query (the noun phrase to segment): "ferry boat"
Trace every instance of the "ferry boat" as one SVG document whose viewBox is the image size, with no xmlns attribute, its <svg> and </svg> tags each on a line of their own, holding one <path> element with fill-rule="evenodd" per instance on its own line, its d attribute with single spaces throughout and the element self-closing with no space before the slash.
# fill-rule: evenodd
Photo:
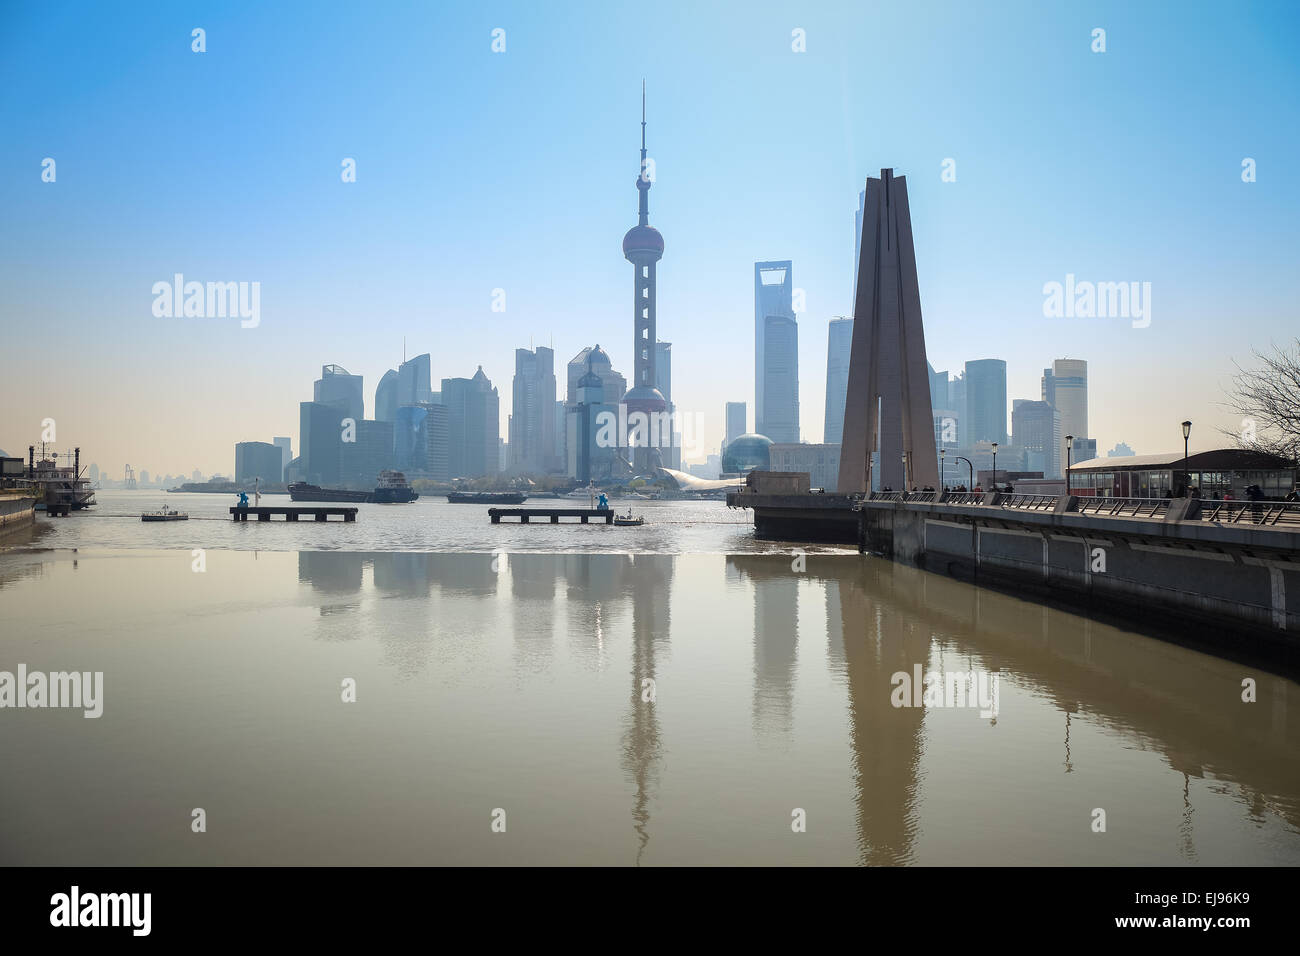
<svg viewBox="0 0 1300 956">
<path fill-rule="evenodd" d="M 496 504 L 509 504 L 518 505 L 526 501 L 528 496 L 520 492 L 472 492 L 454 491 L 447 494 L 447 500 L 451 503 Z"/>
<path fill-rule="evenodd" d="M 411 488 L 402 472 L 393 470 L 385 470 L 380 472 L 378 485 L 368 500 L 377 503 L 401 503 L 410 502 L 418 499 L 419 495 Z"/>
<path fill-rule="evenodd" d="M 644 524 L 644 516 L 633 516 L 631 510 L 625 515 L 620 515 L 616 514 L 613 519 L 614 526 L 640 526 Z"/>
<path fill-rule="evenodd" d="M 34 445 L 29 447 L 28 465 L 21 479 L 16 479 L 14 483 L 33 488 L 38 500 L 36 510 L 58 510 L 66 513 L 70 510 L 82 510 L 96 505 L 94 491 L 88 478 L 82 476 L 79 461 L 79 447 L 72 453 L 61 454 L 46 451 L 42 442 L 40 460 L 36 460 Z M 66 465 L 59 465 L 59 458 L 72 462 Z"/>
<path fill-rule="evenodd" d="M 141 520 L 147 522 L 170 521 L 175 521 L 188 520 L 188 513 L 184 512 L 179 512 L 165 506 L 158 511 L 152 512 L 145 512 L 141 514 Z"/>
</svg>

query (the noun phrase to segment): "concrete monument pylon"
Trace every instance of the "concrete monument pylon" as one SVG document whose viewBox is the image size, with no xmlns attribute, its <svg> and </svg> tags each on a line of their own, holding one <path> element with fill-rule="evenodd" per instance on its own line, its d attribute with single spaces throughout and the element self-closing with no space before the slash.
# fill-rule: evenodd
<svg viewBox="0 0 1300 956">
<path fill-rule="evenodd" d="M 842 494 L 871 490 L 871 452 L 879 451 L 880 486 L 900 490 L 940 485 L 919 289 L 905 177 L 895 177 L 891 169 L 882 169 L 880 179 L 868 178 L 863 212 L 838 490 Z"/>
</svg>

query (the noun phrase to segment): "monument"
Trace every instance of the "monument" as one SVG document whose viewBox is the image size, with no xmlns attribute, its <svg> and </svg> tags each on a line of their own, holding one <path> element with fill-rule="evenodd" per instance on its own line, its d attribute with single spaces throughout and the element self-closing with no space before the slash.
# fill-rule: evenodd
<svg viewBox="0 0 1300 956">
<path fill-rule="evenodd" d="M 894 177 L 892 170 L 883 169 L 879 179 L 867 178 L 863 212 L 838 487 L 840 495 L 871 491 L 871 453 L 879 451 L 880 487 L 901 490 L 939 486 L 938 467 L 918 281 L 905 177 Z"/>
</svg>

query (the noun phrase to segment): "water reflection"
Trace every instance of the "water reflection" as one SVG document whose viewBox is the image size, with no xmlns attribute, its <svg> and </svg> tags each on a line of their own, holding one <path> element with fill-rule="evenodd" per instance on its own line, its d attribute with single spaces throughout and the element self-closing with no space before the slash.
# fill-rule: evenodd
<svg viewBox="0 0 1300 956">
<path fill-rule="evenodd" d="M 1101 732 L 1128 750 L 1157 752 L 1181 782 L 1181 811 L 1167 842 L 1185 862 L 1198 861 L 1197 793 L 1192 781 L 1230 781 L 1240 786 L 1223 788 L 1253 821 L 1281 818 L 1293 833 L 1300 827 L 1300 721 L 1288 706 L 1291 681 L 944 577 L 858 556 L 808 555 L 804 571 L 793 570 L 790 555 L 693 556 L 602 554 L 465 554 L 302 552 L 297 574 L 323 612 L 350 596 L 359 604 L 370 586 L 378 598 L 413 598 L 408 628 L 395 627 L 389 608 L 381 640 L 400 668 L 413 674 L 429 667 L 451 599 L 510 597 L 497 622 L 510 628 L 516 668 L 523 677 L 560 671 L 556 634 L 565 639 L 568 658 L 590 672 L 625 665 L 627 688 L 617 759 L 628 790 L 638 863 L 651 845 L 652 825 L 675 740 L 666 738 L 648 682 L 658 680 L 674 641 L 710 639 L 692 620 L 697 604 L 674 616 L 674 590 L 686 566 L 696 578 L 714 574 L 718 595 L 741 593 L 753 613 L 750 734 L 755 745 L 779 753 L 793 748 L 802 701 L 800 639 L 842 690 L 848 753 L 843 773 L 851 783 L 858 862 L 871 865 L 917 862 L 923 830 L 923 794 L 931 830 L 947 796 L 926 788 L 933 721 L 923 707 L 893 707 L 891 676 L 914 669 L 1000 672 L 1002 681 L 1041 705 L 1049 718 L 1050 761 L 1002 753 L 1009 739 L 992 720 L 983 725 L 979 754 L 993 778 L 999 766 L 1037 776 L 1098 773 L 1098 750 L 1077 745 L 1077 734 Z M 1242 679 L 1256 680 L 1260 704 L 1241 702 Z M 817 619 L 823 607 L 826 635 L 804 633 Z M 1035 792 L 1006 795 L 1034 803 Z"/>
</svg>

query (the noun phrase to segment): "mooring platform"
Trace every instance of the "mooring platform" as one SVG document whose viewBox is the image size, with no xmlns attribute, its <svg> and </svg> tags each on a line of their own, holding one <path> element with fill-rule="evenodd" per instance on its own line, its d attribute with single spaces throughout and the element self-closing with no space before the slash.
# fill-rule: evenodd
<svg viewBox="0 0 1300 956">
<path fill-rule="evenodd" d="M 612 525 L 615 512 L 609 508 L 489 508 L 488 513 L 492 524 L 499 524 L 502 518 L 517 518 L 520 523 L 529 523 L 533 519 L 549 519 L 550 524 L 559 524 L 561 517 L 579 518 L 581 524 L 587 524 L 594 519 Z"/>
<path fill-rule="evenodd" d="M 303 515 L 311 516 L 316 521 L 326 521 L 329 516 L 341 516 L 344 522 L 354 522 L 358 509 L 354 507 L 242 507 L 235 506 L 229 509 L 234 521 L 248 521 L 250 515 L 256 515 L 257 521 L 270 521 L 273 515 L 282 515 L 286 521 L 299 521 Z"/>
</svg>

